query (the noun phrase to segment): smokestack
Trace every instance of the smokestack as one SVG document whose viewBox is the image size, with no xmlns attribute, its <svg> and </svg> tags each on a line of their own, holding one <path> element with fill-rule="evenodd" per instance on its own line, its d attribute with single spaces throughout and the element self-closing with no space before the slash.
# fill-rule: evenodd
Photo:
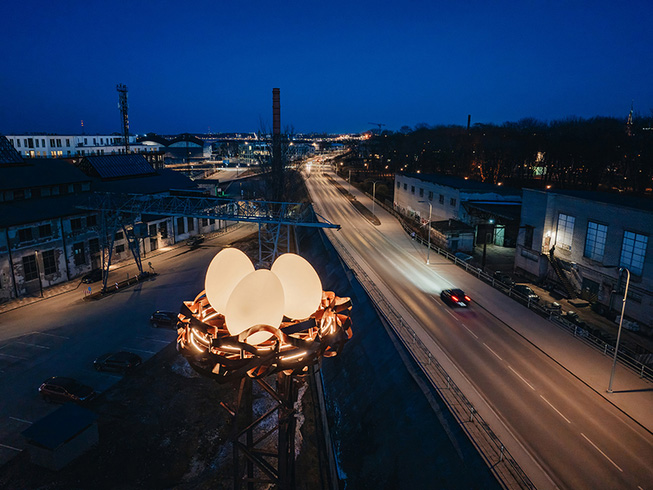
<svg viewBox="0 0 653 490">
<path fill-rule="evenodd" d="M 280 88 L 273 88 L 273 135 L 280 135 Z"/>
</svg>

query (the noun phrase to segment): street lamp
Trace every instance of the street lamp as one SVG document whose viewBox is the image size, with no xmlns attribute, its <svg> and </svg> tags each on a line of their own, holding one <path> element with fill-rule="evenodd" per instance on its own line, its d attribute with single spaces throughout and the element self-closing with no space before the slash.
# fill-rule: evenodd
<svg viewBox="0 0 653 490">
<path fill-rule="evenodd" d="M 430 249 L 431 227 L 432 205 L 430 202 L 424 201 L 419 201 L 417 202 L 423 203 L 427 203 L 429 206 L 429 215 L 427 231 L 428 233 L 428 242 L 427 255 L 426 264 L 429 265 L 430 263 Z"/>
<path fill-rule="evenodd" d="M 618 333 L 615 346 L 614 356 L 610 379 L 609 384 L 607 391 L 609 393 L 613 393 L 612 387 L 614 378 L 617 360 L 619 343 L 621 334 L 627 296 L 629 286 L 630 276 L 630 272 L 628 268 L 621 267 L 619 270 L 619 278 L 621 278 L 621 274 L 624 269 L 627 273 L 627 279 L 624 294 L 622 301 L 622 308 L 621 315 L 619 323 Z"/>
<path fill-rule="evenodd" d="M 43 291 L 42 282 L 39 265 L 38 256 L 38 250 L 35 250 L 35 259 L 37 271 L 37 273 L 39 281 L 40 292 L 40 296 L 43 297 Z"/>
</svg>

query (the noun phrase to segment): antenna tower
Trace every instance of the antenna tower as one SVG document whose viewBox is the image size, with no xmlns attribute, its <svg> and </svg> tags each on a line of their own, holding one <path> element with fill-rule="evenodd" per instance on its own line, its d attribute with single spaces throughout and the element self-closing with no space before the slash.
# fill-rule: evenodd
<svg viewBox="0 0 653 490">
<path fill-rule="evenodd" d="M 116 88 L 118 92 L 119 96 L 119 107 L 121 114 L 125 152 L 127 155 L 129 152 L 129 129 L 128 110 L 127 93 L 127 89 L 126 85 L 122 84 L 118 84 Z"/>
</svg>

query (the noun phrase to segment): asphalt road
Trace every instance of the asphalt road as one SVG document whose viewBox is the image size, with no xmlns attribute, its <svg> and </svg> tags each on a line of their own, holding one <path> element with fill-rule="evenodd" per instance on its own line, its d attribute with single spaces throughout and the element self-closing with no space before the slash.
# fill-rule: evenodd
<svg viewBox="0 0 653 490">
<path fill-rule="evenodd" d="M 650 488 L 653 477 L 653 439 L 650 433 L 632 420 L 514 329 L 486 310 L 490 301 L 499 301 L 527 326 L 536 315 L 505 296 L 490 294 L 490 287 L 436 254 L 430 254 L 430 266 L 425 263 L 426 251 L 410 239 L 391 215 L 376 206 L 375 213 L 381 220 L 381 226 L 374 226 L 357 211 L 325 176 L 320 167 L 308 167 L 307 184 L 318 213 L 330 221 L 341 225 L 342 229 L 334 234 L 381 289 L 387 291 L 386 298 L 399 310 L 408 311 L 416 323 L 411 326 L 418 332 L 424 332 L 439 348 L 433 353 L 438 357 L 442 351 L 463 379 L 468 399 L 484 401 L 477 408 L 532 479 L 539 488 L 626 488 L 639 489 Z M 440 290 L 453 286 L 465 289 L 475 302 L 468 310 L 454 309 L 444 305 L 439 298 Z M 558 332 L 560 343 L 576 342 L 563 332 Z M 359 199 L 371 209 L 370 200 L 358 195 Z M 579 348 L 579 355 L 584 355 L 584 348 Z"/>
<path fill-rule="evenodd" d="M 176 330 L 151 328 L 148 320 L 151 313 L 157 309 L 177 311 L 184 300 L 192 300 L 204 287 L 204 276 L 209 263 L 222 246 L 257 231 L 254 225 L 246 225 L 204 242 L 201 247 L 191 250 L 184 245 L 145 261 L 151 261 L 158 275 L 153 279 L 123 290 L 98 301 L 84 301 L 82 288 L 0 314 L 0 465 L 15 456 L 26 444 L 19 432 L 59 407 L 42 400 L 37 391 L 40 384 L 50 376 L 71 376 L 101 392 L 120 379 L 119 375 L 95 371 L 92 364 L 94 359 L 104 353 L 121 350 L 134 352 L 146 360 L 177 338 Z M 122 278 L 132 266 L 111 273 L 110 278 Z"/>
</svg>

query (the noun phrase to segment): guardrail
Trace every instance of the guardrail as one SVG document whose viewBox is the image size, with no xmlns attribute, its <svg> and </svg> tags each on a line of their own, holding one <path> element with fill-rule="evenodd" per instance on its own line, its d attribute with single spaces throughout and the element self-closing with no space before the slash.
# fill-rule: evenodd
<svg viewBox="0 0 653 490">
<path fill-rule="evenodd" d="M 387 300 L 383 294 L 333 233 L 327 234 L 334 247 L 348 266 L 354 273 L 384 319 L 392 328 L 407 350 L 434 387 L 477 449 L 498 481 L 506 488 L 516 488 L 535 489 L 535 486 L 487 423 L 478 413 L 472 404 L 452 380 L 443 367 L 434 357 L 412 328 Z"/>
</svg>

